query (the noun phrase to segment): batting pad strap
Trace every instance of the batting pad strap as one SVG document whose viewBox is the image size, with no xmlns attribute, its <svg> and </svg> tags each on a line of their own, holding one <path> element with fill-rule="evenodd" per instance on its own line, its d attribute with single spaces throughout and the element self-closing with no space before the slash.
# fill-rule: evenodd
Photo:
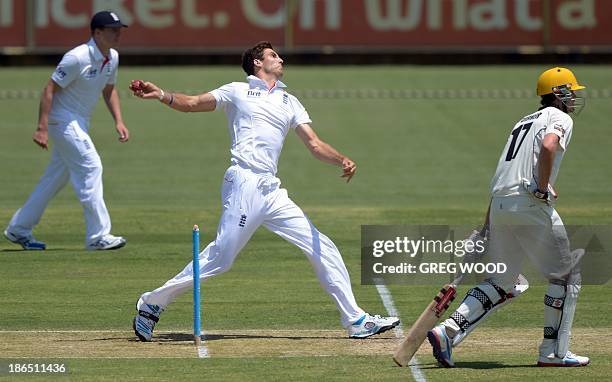
<svg viewBox="0 0 612 382">
<path fill-rule="evenodd" d="M 470 325 L 470 323 L 462 314 L 457 311 L 455 311 L 451 316 L 450 318 L 454 321 L 461 330 L 461 331 L 465 331 Z"/>
<path fill-rule="evenodd" d="M 482 305 L 485 312 L 491 309 L 493 305 L 493 304 L 491 300 L 488 295 L 479 288 L 475 286 L 475 288 L 470 289 L 467 294 L 467 296 L 470 296 L 476 298 Z"/>
<path fill-rule="evenodd" d="M 502 301 L 506 299 L 508 296 L 504 289 L 494 283 L 493 283 L 490 279 L 484 280 L 489 284 L 495 289 L 499 296 Z"/>
<path fill-rule="evenodd" d="M 556 330 L 552 327 L 544 327 L 544 338 L 547 339 L 557 339 L 558 335 L 558 331 Z"/>
<path fill-rule="evenodd" d="M 544 302 L 545 305 L 551 307 L 555 309 L 562 310 L 563 308 L 565 298 L 557 298 L 547 295 L 545 295 Z"/>
<path fill-rule="evenodd" d="M 141 310 L 139 310 L 138 313 L 139 315 L 155 322 L 156 323 L 158 322 L 159 318 L 156 316 L 148 312 Z"/>
</svg>

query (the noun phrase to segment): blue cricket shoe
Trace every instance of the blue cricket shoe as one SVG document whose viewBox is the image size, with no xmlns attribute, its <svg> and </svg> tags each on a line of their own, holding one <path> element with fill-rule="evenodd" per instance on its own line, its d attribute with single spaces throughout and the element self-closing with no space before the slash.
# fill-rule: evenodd
<svg viewBox="0 0 612 382">
<path fill-rule="evenodd" d="M 24 250 L 46 250 L 46 244 L 42 242 L 36 240 L 32 235 L 26 236 L 19 236 L 12 233 L 5 229 L 4 235 L 7 240 L 15 244 L 21 245 Z"/>
</svg>

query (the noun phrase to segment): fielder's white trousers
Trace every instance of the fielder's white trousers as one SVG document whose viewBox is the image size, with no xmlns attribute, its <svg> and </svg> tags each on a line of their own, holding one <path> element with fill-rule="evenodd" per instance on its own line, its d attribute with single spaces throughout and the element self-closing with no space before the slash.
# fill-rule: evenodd
<svg viewBox="0 0 612 382">
<path fill-rule="evenodd" d="M 50 200 L 70 181 L 77 196 L 83 207 L 86 226 L 86 245 L 94 242 L 110 232 L 111 226 L 110 218 L 103 199 L 102 174 L 103 170 L 101 161 L 93 143 L 87 132 L 87 121 L 74 120 L 67 122 L 49 121 L 49 136 L 53 142 L 51 159 L 43 175 L 25 204 L 13 215 L 7 230 L 19 236 L 28 236 L 32 234 L 33 227 L 38 223 Z"/>
<path fill-rule="evenodd" d="M 507 291 L 511 290 L 521 269 L 522 264 L 527 256 L 545 277 L 550 280 L 556 280 L 563 279 L 571 271 L 572 263 L 569 240 L 561 218 L 553 207 L 528 195 L 518 196 L 496 197 L 492 199 L 490 214 L 490 236 L 488 252 L 493 262 L 504 262 L 507 266 L 507 270 L 504 274 L 490 275 L 494 282 Z"/>
<path fill-rule="evenodd" d="M 357 304 L 353 295 L 348 272 L 338 250 L 332 241 L 317 230 L 304 213 L 288 196 L 286 190 L 280 188 L 280 180 L 270 175 L 255 173 L 238 165 L 233 165 L 226 171 L 222 188 L 222 199 L 223 209 L 215 240 L 208 245 L 199 255 L 201 281 L 222 273 L 230 269 L 236 257 L 258 227 L 262 224 L 268 229 L 300 248 L 310 261 L 322 286 L 331 297 L 340 313 L 342 325 L 347 326 L 361 317 L 365 313 Z M 142 298 L 145 303 L 158 305 L 165 307 L 181 294 L 191 289 L 193 284 L 192 262 L 190 262 L 179 274 L 154 291 L 143 294 Z"/>
</svg>

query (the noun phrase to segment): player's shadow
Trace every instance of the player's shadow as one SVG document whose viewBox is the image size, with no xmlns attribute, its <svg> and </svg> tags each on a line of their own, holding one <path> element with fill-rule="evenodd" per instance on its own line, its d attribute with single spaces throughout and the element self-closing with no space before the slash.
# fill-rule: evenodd
<svg viewBox="0 0 612 382">
<path fill-rule="evenodd" d="M 64 251 L 68 249 L 59 248 L 55 248 L 43 250 L 28 250 L 28 251 L 18 248 L 12 248 L 10 249 L 0 249 L 0 252 L 9 253 L 15 253 L 20 252 L 29 254 L 38 253 L 42 255 L 44 255 L 44 253 L 51 252 Z"/>
<path fill-rule="evenodd" d="M 482 370 L 491 369 L 519 368 L 529 368 L 536 367 L 536 365 L 532 363 L 524 365 L 518 365 L 506 364 L 498 362 L 479 361 L 471 362 L 457 362 L 455 367 L 462 369 L 478 369 Z M 445 369 L 445 368 L 436 363 L 429 363 L 425 364 L 420 364 L 418 369 L 424 370 L 441 369 Z"/>
<path fill-rule="evenodd" d="M 292 336 L 282 335 L 274 336 L 276 335 L 238 334 L 206 334 L 202 336 L 202 340 L 205 341 L 230 340 L 235 339 L 280 339 L 297 340 L 320 339 L 325 340 L 348 339 L 344 336 L 335 336 L 331 335 L 325 336 L 320 336 L 296 335 Z M 193 335 L 182 333 L 161 333 L 153 338 L 161 342 L 193 342 Z"/>
<path fill-rule="evenodd" d="M 324 336 L 320 335 L 284 335 L 230 334 L 206 334 L 201 337 L 203 341 L 231 340 L 252 339 L 267 339 L 304 340 L 345 340 L 357 342 L 364 341 L 370 342 L 377 341 L 389 341 L 388 337 L 381 337 L 362 339 L 351 339 L 342 335 L 328 335 Z M 172 343 L 193 342 L 194 338 L 192 334 L 180 333 L 160 333 L 154 335 L 152 343 Z M 127 340 L 129 342 L 141 342 L 134 334 L 127 337 L 122 336 L 104 337 L 76 339 L 65 340 L 71 342 L 75 341 L 86 342 Z"/>
</svg>

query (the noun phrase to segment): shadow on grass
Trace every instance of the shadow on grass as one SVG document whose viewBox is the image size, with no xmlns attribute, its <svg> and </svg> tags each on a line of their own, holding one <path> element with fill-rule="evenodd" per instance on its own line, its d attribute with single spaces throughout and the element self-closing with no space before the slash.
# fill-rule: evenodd
<svg viewBox="0 0 612 382">
<path fill-rule="evenodd" d="M 202 336 L 202 341 L 208 341 L 240 339 L 276 339 L 299 340 L 308 340 L 312 339 L 331 340 L 345 339 L 351 341 L 387 341 L 390 339 L 385 337 L 362 339 L 353 339 L 343 336 L 336 336 L 330 335 L 326 336 L 306 335 L 296 335 L 292 336 L 282 335 L 269 335 L 263 334 L 259 335 L 255 334 L 206 334 Z M 161 333 L 154 336 L 151 342 L 155 343 L 188 342 L 193 342 L 194 338 L 192 334 L 180 333 Z M 82 342 L 111 341 L 123 340 L 131 342 L 141 342 L 134 334 L 129 336 L 119 336 L 91 338 L 75 339 L 65 340 L 71 342 L 75 341 Z"/>
<path fill-rule="evenodd" d="M 19 248 L 12 248 L 10 249 L 1 249 L 0 252 L 11 253 L 21 252 L 25 254 L 27 254 L 38 253 L 43 254 L 47 252 L 52 252 L 65 251 L 69 249 L 61 248 L 55 248 L 43 250 L 26 250 Z"/>
<path fill-rule="evenodd" d="M 264 334 L 259 335 L 255 334 L 206 334 L 202 336 L 202 340 L 207 341 L 242 339 L 282 339 L 295 340 L 318 339 L 348 339 L 347 337 L 330 335 L 326 336 L 292 335 L 293 336 L 281 335 L 276 336 Z M 160 342 L 176 341 L 180 342 L 184 341 L 191 342 L 193 341 L 193 335 L 181 333 L 165 333 L 153 337 Z"/>
<path fill-rule="evenodd" d="M 518 365 L 514 364 L 505 364 L 497 362 L 476 361 L 474 362 L 460 362 L 456 363 L 456 368 L 463 369 L 478 369 L 482 370 L 491 369 L 500 369 L 525 368 L 532 368 L 537 366 L 534 364 Z M 447 369 L 436 363 L 426 363 L 424 364 L 419 364 L 419 369 L 424 370 Z"/>
</svg>

